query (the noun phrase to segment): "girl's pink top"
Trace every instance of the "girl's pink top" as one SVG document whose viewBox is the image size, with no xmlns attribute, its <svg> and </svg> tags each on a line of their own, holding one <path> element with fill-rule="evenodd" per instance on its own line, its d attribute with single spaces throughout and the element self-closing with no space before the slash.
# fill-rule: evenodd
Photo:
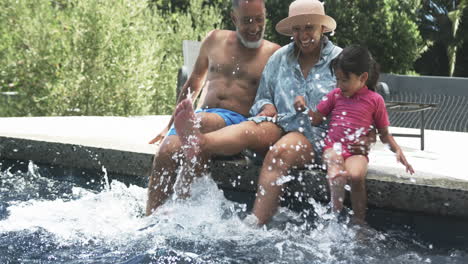
<svg viewBox="0 0 468 264">
<path fill-rule="evenodd" d="M 381 95 L 368 89 L 366 85 L 350 97 L 343 96 L 340 89 L 336 88 L 326 95 L 318 105 L 317 110 L 324 116 L 330 119 L 327 141 L 346 143 L 354 143 L 360 136 L 365 135 L 375 126 L 378 130 L 389 126 L 389 122 L 384 100 Z"/>
</svg>

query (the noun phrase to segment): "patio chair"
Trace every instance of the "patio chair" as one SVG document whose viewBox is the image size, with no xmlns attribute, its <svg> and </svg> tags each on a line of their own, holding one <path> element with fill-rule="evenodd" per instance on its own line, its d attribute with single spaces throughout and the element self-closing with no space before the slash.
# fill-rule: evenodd
<svg viewBox="0 0 468 264">
<path fill-rule="evenodd" d="M 377 91 L 384 97 L 387 110 L 389 112 L 413 113 L 418 112 L 420 113 L 419 118 L 419 127 L 420 131 L 418 134 L 410 133 L 392 133 L 393 136 L 398 137 L 413 137 L 420 138 L 420 149 L 424 151 L 425 143 L 425 136 L 424 132 L 425 128 L 425 117 L 424 112 L 428 110 L 434 109 L 438 108 L 436 103 L 427 103 L 396 100 L 392 99 L 391 95 L 391 89 L 386 82 L 379 82 L 377 85 Z"/>
</svg>

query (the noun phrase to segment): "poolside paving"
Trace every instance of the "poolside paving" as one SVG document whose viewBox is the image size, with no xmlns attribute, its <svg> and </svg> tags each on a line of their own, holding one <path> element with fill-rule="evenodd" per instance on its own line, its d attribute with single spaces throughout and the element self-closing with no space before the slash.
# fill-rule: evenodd
<svg viewBox="0 0 468 264">
<path fill-rule="evenodd" d="M 152 139 L 169 120 L 169 116 L 143 116 L 139 117 L 36 117 L 0 118 L 0 158 L 23 159 L 69 166 L 90 166 L 97 169 L 104 165 L 108 171 L 137 176 L 147 176 L 152 156 L 157 150 L 158 145 L 149 145 L 148 141 Z M 420 150 L 419 139 L 398 137 L 397 141 L 402 147 L 409 161 L 417 172 L 413 175 L 407 174 L 402 165 L 397 163 L 394 154 L 381 143 L 375 144 L 370 155 L 369 172 L 367 180 L 369 190 L 369 200 L 379 204 L 410 210 L 415 207 L 427 206 L 427 213 L 445 213 L 460 216 L 468 217 L 467 203 L 468 191 L 468 172 L 466 168 L 466 151 L 468 147 L 468 133 L 433 130 L 427 129 L 426 135 L 425 151 Z M 391 127 L 392 133 L 418 133 L 420 129 Z M 230 166 L 239 170 L 229 169 L 230 174 L 242 173 L 245 165 L 235 161 Z M 256 189 L 252 181 L 258 174 L 258 167 L 246 182 L 237 185 L 249 185 L 250 190 Z M 217 162 L 218 166 L 225 167 L 225 162 Z M 231 180 L 226 184 L 233 184 Z"/>
</svg>

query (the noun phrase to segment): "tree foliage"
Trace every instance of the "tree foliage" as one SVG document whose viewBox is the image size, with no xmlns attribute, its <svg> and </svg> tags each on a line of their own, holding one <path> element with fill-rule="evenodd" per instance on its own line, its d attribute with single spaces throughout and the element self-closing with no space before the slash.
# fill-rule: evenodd
<svg viewBox="0 0 468 264">
<path fill-rule="evenodd" d="M 419 26 L 420 31 L 429 49 L 424 53 L 422 57 L 416 64 L 416 69 L 423 74 L 432 75 L 443 75 L 468 76 L 468 63 L 465 55 L 468 51 L 464 49 L 464 44 L 468 38 L 468 0 L 423 0 L 422 7 L 419 12 L 420 21 Z"/>
<path fill-rule="evenodd" d="M 329 37 L 338 45 L 344 47 L 351 44 L 362 44 L 368 46 L 381 65 L 384 72 L 405 73 L 413 70 L 414 61 L 419 57 L 423 50 L 424 45 L 417 26 L 417 12 L 420 5 L 419 0 L 376 0 L 324 0 L 326 13 L 334 18 L 337 23 L 337 29 L 334 36 Z M 266 38 L 282 45 L 289 43 L 291 38 L 279 35 L 274 29 L 275 25 L 282 19 L 288 16 L 288 11 L 291 0 L 266 0 L 267 18 Z"/>
<path fill-rule="evenodd" d="M 406 73 L 413 70 L 413 65 L 415 61 L 420 55 L 423 49 L 423 43 L 416 22 L 416 11 L 418 10 L 419 4 L 417 0 L 407 0 L 403 1 L 393 0 L 381 0 L 377 1 L 367 0 L 346 1 L 344 0 L 327 0 L 326 5 L 328 14 L 336 19 L 338 26 L 334 38 L 339 45 L 344 46 L 358 43 L 367 46 L 381 66 L 383 72 Z"/>
</svg>

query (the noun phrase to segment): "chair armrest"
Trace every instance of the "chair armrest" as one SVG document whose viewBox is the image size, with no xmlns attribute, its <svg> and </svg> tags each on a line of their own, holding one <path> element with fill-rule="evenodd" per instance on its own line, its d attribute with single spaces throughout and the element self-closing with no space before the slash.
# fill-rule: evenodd
<svg viewBox="0 0 468 264">
<path fill-rule="evenodd" d="M 402 112 L 416 112 L 428 110 L 432 109 L 436 109 L 438 106 L 438 104 L 422 103 L 400 102 L 402 101 L 389 101 L 391 102 L 386 102 L 386 106 L 389 111 Z"/>
<path fill-rule="evenodd" d="M 179 70 L 178 72 L 177 79 L 176 96 L 176 101 L 179 97 L 179 95 L 183 86 L 188 79 L 188 71 L 186 66 L 182 66 Z"/>
<path fill-rule="evenodd" d="M 387 83 L 383 82 L 378 82 L 376 86 L 376 92 L 377 92 L 383 96 L 385 99 L 385 97 L 390 95 L 390 88 Z"/>
</svg>

